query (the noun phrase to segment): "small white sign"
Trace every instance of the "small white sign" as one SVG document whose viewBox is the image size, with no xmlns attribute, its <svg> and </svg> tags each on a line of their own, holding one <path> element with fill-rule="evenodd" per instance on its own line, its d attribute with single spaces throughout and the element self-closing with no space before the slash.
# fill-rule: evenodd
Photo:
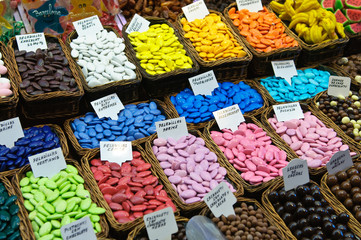
<svg viewBox="0 0 361 240">
<path fill-rule="evenodd" d="M 257 12 L 263 9 L 262 3 L 261 0 L 236 0 L 238 8 L 238 10 L 247 9 L 251 12 Z"/>
<path fill-rule="evenodd" d="M 340 171 L 346 170 L 347 169 L 353 166 L 353 162 L 351 157 L 350 154 L 349 150 L 344 150 L 346 151 L 340 151 L 334 154 L 326 165 L 328 173 L 331 175 L 333 175 Z"/>
<path fill-rule="evenodd" d="M 19 51 L 20 51 L 24 50 L 28 52 L 33 51 L 35 52 L 38 48 L 43 49 L 47 49 L 47 44 L 44 33 L 32 33 L 34 34 L 16 35 L 16 39 Z"/>
<path fill-rule="evenodd" d="M 208 206 L 215 217 L 219 217 L 223 214 L 226 218 L 230 215 L 235 215 L 235 212 L 233 206 L 237 201 L 236 197 L 234 195 L 231 191 L 230 189 L 225 182 L 221 182 L 220 184 L 207 194 L 204 198 L 204 200 L 207 205 Z"/>
<path fill-rule="evenodd" d="M 211 71 L 206 72 L 190 78 L 189 79 L 190 84 L 194 94 L 197 95 L 212 95 L 213 90 L 219 87 L 216 77 L 213 70 L 209 70 Z"/>
<path fill-rule="evenodd" d="M 0 145 L 4 145 L 9 148 L 11 148 L 14 146 L 16 141 L 20 138 L 24 137 L 24 133 L 19 119 L 17 116 L 16 118 L 14 118 L 3 121 L 0 122 Z"/>
<path fill-rule="evenodd" d="M 182 137 L 188 135 L 188 131 L 186 123 L 185 117 L 181 117 L 179 118 L 175 118 L 157 122 L 155 123 L 157 132 L 158 138 L 168 139 L 170 137 L 176 140 L 177 140 Z"/>
<path fill-rule="evenodd" d="M 132 150 L 132 146 L 130 141 L 100 141 L 100 157 L 102 161 L 106 161 L 118 163 L 120 165 L 124 162 L 128 161 L 133 159 Z"/>
<path fill-rule="evenodd" d="M 61 170 L 66 168 L 66 164 L 64 156 L 61 148 L 60 147 L 48 151 L 31 156 L 27 157 L 30 163 L 35 178 L 40 177 L 46 177 L 50 178 L 61 171 Z"/>
<path fill-rule="evenodd" d="M 129 34 L 133 32 L 139 32 L 141 33 L 147 31 L 149 28 L 150 22 L 144 18 L 137 14 L 135 14 L 128 26 L 125 32 Z"/>
<path fill-rule="evenodd" d="M 69 224 L 62 226 L 60 230 L 61 230 L 62 239 L 65 240 L 85 240 L 83 239 L 90 240 L 97 240 L 96 234 L 95 233 L 90 219 L 89 216 L 86 216 Z"/>
<path fill-rule="evenodd" d="M 349 96 L 351 81 L 350 77 L 331 76 L 329 78 L 329 82 L 327 94 L 330 95 L 338 97 L 340 95 L 341 95 L 345 97 Z"/>
<path fill-rule="evenodd" d="M 297 158 L 294 158 L 288 165 L 282 169 L 285 191 L 287 191 L 295 188 L 298 186 L 303 185 L 309 182 L 309 174 L 307 162 L 306 160 L 302 160 Z"/>
<path fill-rule="evenodd" d="M 297 70 L 295 64 L 293 60 L 283 60 L 281 61 L 271 61 L 272 65 L 275 76 L 278 77 L 284 78 L 289 84 L 289 85 L 293 85 L 292 84 L 291 78 L 298 75 Z"/>
<path fill-rule="evenodd" d="M 96 34 L 102 30 L 103 30 L 103 26 L 100 21 L 98 16 L 96 15 L 76 21 L 73 22 L 73 24 L 78 35 L 81 36 L 86 36 L 94 39 L 96 38 Z"/>
<path fill-rule="evenodd" d="M 219 129 L 229 129 L 233 132 L 237 130 L 239 125 L 243 122 L 245 121 L 244 117 L 240 109 L 238 104 L 236 104 L 229 107 L 213 112 L 213 114 L 217 123 L 219 127 Z"/>
<path fill-rule="evenodd" d="M 200 1 L 195 2 L 184 7 L 182 7 L 183 12 L 187 20 L 190 22 L 194 21 L 196 19 L 202 19 L 208 15 L 209 13 L 208 9 L 206 5 L 203 0 L 198 0 Z"/>
<path fill-rule="evenodd" d="M 178 228 L 173 211 L 172 207 L 167 207 L 167 208 L 151 213 L 148 214 L 143 216 L 143 219 L 145 224 L 149 239 L 152 240 L 170 240 L 172 234 L 178 232 Z"/>
<path fill-rule="evenodd" d="M 278 122 L 288 121 L 294 119 L 303 119 L 304 117 L 304 115 L 301 107 L 298 101 L 293 103 L 290 103 L 277 105 L 273 105 L 273 108 Z"/>
<path fill-rule="evenodd" d="M 118 118 L 118 113 L 125 108 L 124 107 L 124 106 L 120 100 L 116 93 L 114 93 L 91 102 L 91 104 L 99 118 L 108 117 L 109 117 L 113 120 L 117 120 Z"/>
</svg>

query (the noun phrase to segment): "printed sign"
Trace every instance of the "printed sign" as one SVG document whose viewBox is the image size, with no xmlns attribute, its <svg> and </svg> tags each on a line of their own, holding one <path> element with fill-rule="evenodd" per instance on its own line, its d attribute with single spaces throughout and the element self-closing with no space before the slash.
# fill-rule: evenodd
<svg viewBox="0 0 361 240">
<path fill-rule="evenodd" d="M 60 230 L 61 230 L 62 239 L 65 240 L 85 240 L 83 239 L 90 240 L 97 240 L 90 218 L 87 216 L 73 222 L 69 224 L 62 226 Z"/>
<path fill-rule="evenodd" d="M 76 21 L 73 22 L 73 24 L 79 36 L 85 36 L 90 37 L 94 39 L 96 38 L 96 34 L 102 30 L 103 30 L 103 26 L 100 21 L 98 16 L 96 15 Z"/>
<path fill-rule="evenodd" d="M 303 185 L 309 182 L 309 173 L 308 168 L 307 161 L 296 158 L 291 161 L 287 166 L 282 169 L 285 191 L 287 191 L 295 188 L 298 186 Z"/>
<path fill-rule="evenodd" d="M 262 2 L 259 0 L 236 0 L 237 4 L 239 10 L 243 9 L 247 9 L 251 12 L 257 12 L 263 9 Z"/>
<path fill-rule="evenodd" d="M 233 206 L 237 201 L 236 197 L 234 195 L 231 191 L 230 189 L 225 182 L 221 182 L 218 186 L 208 193 L 204 198 L 204 200 L 207 205 L 208 206 L 215 217 L 219 217 L 223 215 L 227 217 L 232 214 L 235 215 L 234 209 Z"/>
<path fill-rule="evenodd" d="M 329 78 L 329 82 L 327 94 L 330 95 L 338 97 L 340 95 L 347 97 L 349 94 L 351 82 L 351 80 L 349 77 L 331 76 Z"/>
<path fill-rule="evenodd" d="M 167 139 L 170 137 L 176 140 L 177 140 L 182 137 L 188 135 L 188 131 L 186 123 L 185 117 L 181 117 L 179 118 L 175 118 L 162 121 L 156 122 L 156 129 L 158 137 L 159 138 Z"/>
<path fill-rule="evenodd" d="M 0 145 L 4 145 L 9 148 L 11 148 L 14 146 L 16 141 L 20 138 L 24 137 L 24 133 L 19 119 L 17 116 L 16 118 L 14 118 L 3 121 L 0 122 Z"/>
<path fill-rule="evenodd" d="M 340 171 L 346 170 L 347 169 L 353 166 L 353 162 L 351 157 L 350 154 L 349 150 L 344 150 L 346 151 L 340 151 L 334 154 L 326 165 L 328 173 L 331 175 L 333 175 Z"/>
<path fill-rule="evenodd" d="M 122 163 L 133 159 L 132 150 L 132 146 L 130 141 L 100 141 L 100 157 L 102 161 L 116 162 L 117 163 L 121 165 Z"/>
<path fill-rule="evenodd" d="M 44 33 L 33 33 L 35 34 L 16 35 L 16 39 L 19 51 L 26 50 L 24 51 L 30 52 L 28 51 L 33 51 L 35 52 L 38 48 L 43 49 L 47 49 L 47 44 Z"/>
<path fill-rule="evenodd" d="M 293 85 L 292 84 L 291 78 L 298 75 L 295 65 L 295 64 L 293 60 L 283 60 L 281 61 L 271 61 L 272 65 L 275 76 L 278 77 L 284 78 L 289 84 L 289 85 Z"/>
<path fill-rule="evenodd" d="M 245 120 L 243 115 L 240 109 L 238 104 L 236 104 L 229 107 L 213 112 L 213 114 L 218 125 L 220 129 L 229 129 L 233 132 L 237 130 L 240 123 L 244 122 Z"/>
<path fill-rule="evenodd" d="M 206 72 L 190 78 L 189 79 L 190 84 L 194 94 L 197 95 L 212 95 L 213 90 L 219 87 L 216 77 L 213 70 Z"/>
<path fill-rule="evenodd" d="M 128 26 L 126 30 L 126 33 L 131 34 L 129 33 L 136 32 L 142 32 L 140 33 L 147 31 L 149 28 L 150 22 L 144 18 L 137 14 L 135 14 Z"/>
<path fill-rule="evenodd" d="M 149 239 L 152 240 L 166 240 L 171 239 L 171 235 L 174 233 L 178 232 L 178 228 L 173 211 L 174 210 L 170 207 L 164 209 L 145 215 L 143 218 L 145 224 Z"/>
<path fill-rule="evenodd" d="M 108 117 L 109 117 L 113 120 L 117 120 L 118 118 L 118 113 L 125 108 L 124 107 L 124 106 L 120 100 L 116 93 L 109 95 L 99 99 L 91 102 L 91 104 L 99 118 Z"/>
<path fill-rule="evenodd" d="M 187 20 L 190 22 L 194 21 L 196 19 L 202 19 L 208 15 L 209 13 L 208 9 L 203 0 L 202 0 L 195 2 L 184 7 L 182 7 L 183 12 Z"/>
<path fill-rule="evenodd" d="M 273 107 L 276 117 L 279 122 L 286 121 L 294 119 L 303 119 L 304 117 L 304 115 L 300 105 L 299 102 L 293 102 L 295 103 L 290 103 L 277 105 L 273 105 Z"/>
</svg>

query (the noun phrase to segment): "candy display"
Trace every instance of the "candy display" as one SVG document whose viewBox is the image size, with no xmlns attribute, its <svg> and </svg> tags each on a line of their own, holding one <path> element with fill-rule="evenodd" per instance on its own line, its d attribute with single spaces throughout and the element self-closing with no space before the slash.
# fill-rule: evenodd
<svg viewBox="0 0 361 240">
<path fill-rule="evenodd" d="M 18 199 L 16 195 L 9 195 L 3 183 L 0 183 L 0 195 L 2 200 L 0 206 L 0 215 L 1 213 L 0 223 L 2 227 L 2 229 L 0 232 L 0 238 L 3 239 L 15 240 L 16 239 L 21 239 L 19 226 L 21 221 L 18 215 L 19 211 L 19 206 L 14 202 Z"/>
<path fill-rule="evenodd" d="M 361 54 L 358 54 L 347 57 L 343 57 L 334 62 L 341 67 L 341 69 L 351 76 L 357 83 L 361 83 Z"/>
<path fill-rule="evenodd" d="M 187 240 L 186 232 L 186 228 L 185 227 L 186 223 L 184 222 L 177 222 L 177 224 L 178 232 L 176 234 L 172 234 L 172 236 L 171 240 Z M 145 232 L 144 234 L 144 230 L 143 232 L 135 236 L 137 237 L 133 238 L 136 240 L 149 240 L 148 236 L 146 236 Z"/>
<path fill-rule="evenodd" d="M 7 73 L 7 69 L 5 65 L 4 67 L 4 63 L 2 59 L 2 54 L 0 53 L 0 90 L 0 98 L 4 98 L 13 95 L 13 93 L 11 89 L 10 81 L 9 79 L 5 77 Z M 2 76 L 5 75 L 4 77 Z"/>
</svg>

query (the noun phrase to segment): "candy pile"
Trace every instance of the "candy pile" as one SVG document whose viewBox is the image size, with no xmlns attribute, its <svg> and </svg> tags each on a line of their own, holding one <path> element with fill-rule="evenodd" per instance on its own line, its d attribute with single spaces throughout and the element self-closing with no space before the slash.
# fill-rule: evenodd
<svg viewBox="0 0 361 240">
<path fill-rule="evenodd" d="M 8 72 L 8 71 L 4 64 L 3 60 L 1 60 L 2 56 L 1 52 L 0 55 L 0 98 L 8 97 L 12 95 L 13 93 L 11 89 L 11 86 L 10 81 L 8 78 L 4 77 L 1 76 L 4 75 Z"/>
</svg>

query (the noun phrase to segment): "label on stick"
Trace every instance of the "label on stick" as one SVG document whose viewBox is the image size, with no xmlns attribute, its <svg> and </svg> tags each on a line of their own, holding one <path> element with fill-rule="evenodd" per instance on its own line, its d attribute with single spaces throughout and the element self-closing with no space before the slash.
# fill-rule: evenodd
<svg viewBox="0 0 361 240">
<path fill-rule="evenodd" d="M 85 240 L 83 239 L 90 240 L 97 240 L 90 218 L 87 216 L 73 222 L 69 224 L 62 226 L 60 230 L 61 230 L 62 239 L 65 240 Z"/>
<path fill-rule="evenodd" d="M 235 215 L 235 212 L 233 206 L 237 201 L 236 197 L 234 195 L 231 191 L 230 189 L 225 182 L 221 182 L 220 184 L 207 194 L 204 198 L 204 200 L 207 205 L 215 216 L 215 217 L 219 217 L 223 215 L 227 217 L 232 214 Z"/>
<path fill-rule="evenodd" d="M 85 36 L 90 37 L 94 39 L 96 38 L 96 34 L 102 30 L 103 30 L 103 26 L 100 21 L 99 17 L 96 15 L 76 21 L 73 22 L 73 24 L 79 36 Z"/>
<path fill-rule="evenodd" d="M 349 77 L 331 76 L 329 78 L 329 82 L 327 94 L 330 95 L 338 97 L 340 95 L 344 96 L 345 97 L 349 96 L 350 87 L 351 83 L 351 79 Z"/>
<path fill-rule="evenodd" d="M 213 70 L 209 70 L 211 71 L 206 72 L 190 78 L 189 79 L 190 84 L 193 91 L 194 95 L 212 95 L 213 90 L 219 87 L 216 77 Z"/>
<path fill-rule="evenodd" d="M 326 165 L 328 173 L 331 175 L 333 175 L 340 171 L 346 170 L 354 165 L 351 157 L 350 154 L 349 150 L 344 150 L 346 151 L 340 151 L 334 154 Z"/>
<path fill-rule="evenodd" d="M 16 118 L 14 118 L 3 121 L 0 122 L 0 143 L 1 145 L 5 145 L 6 147 L 11 148 L 14 146 L 16 141 L 20 138 L 24 137 L 24 133 L 21 125 L 20 120 L 17 116 Z"/>
<path fill-rule="evenodd" d="M 295 188 L 298 186 L 303 185 L 309 182 L 309 174 L 307 162 L 306 160 L 302 160 L 297 158 L 294 158 L 288 165 L 282 169 L 285 191 L 287 191 Z"/>
<path fill-rule="evenodd" d="M 188 135 L 188 131 L 186 123 L 185 117 L 181 117 L 179 118 L 175 118 L 162 121 L 156 122 L 156 129 L 158 137 L 159 138 L 168 139 L 169 137 L 173 138 L 177 140 L 182 137 Z"/>
<path fill-rule="evenodd" d="M 170 240 L 172 234 L 178 232 L 178 228 L 173 211 L 172 207 L 167 207 L 167 208 L 145 215 L 143 218 L 145 224 L 149 239 L 152 240 Z"/>
<path fill-rule="evenodd" d="M 271 62 L 275 76 L 278 77 L 284 78 L 289 84 L 289 85 L 293 85 L 292 84 L 291 78 L 298 75 L 297 70 L 295 66 L 295 64 L 293 60 L 284 60 L 280 61 L 273 61 Z"/>
<path fill-rule="evenodd" d="M 100 155 L 101 161 L 106 161 L 118 163 L 120 165 L 124 162 L 128 161 L 133 159 L 132 150 L 132 146 L 130 141 L 100 141 Z"/>
<path fill-rule="evenodd" d="M 128 26 L 126 30 L 126 33 L 131 34 L 129 33 L 135 32 L 139 32 L 141 33 L 147 31 L 149 28 L 150 22 L 144 18 L 137 14 L 135 14 Z"/>
<path fill-rule="evenodd" d="M 290 103 L 277 105 L 273 105 L 273 107 L 276 117 L 279 122 L 288 121 L 294 119 L 303 119 L 304 117 L 304 115 L 301 107 L 298 101 L 293 103 Z"/>
<path fill-rule="evenodd" d="M 91 102 L 91 104 L 99 118 L 108 117 L 109 117 L 113 120 L 117 120 L 118 118 L 118 113 L 125 108 L 124 107 L 124 106 L 120 100 L 116 93 L 114 93 L 107 96 L 101 98 L 97 100 Z"/>
<path fill-rule="evenodd" d="M 206 5 L 203 0 L 198 0 L 200 1 L 195 2 L 184 7 L 182 7 L 183 12 L 187 20 L 190 22 L 194 21 L 196 19 L 202 19 L 208 15 L 209 13 L 208 9 Z"/>
<path fill-rule="evenodd" d="M 263 9 L 262 3 L 261 0 L 236 0 L 238 8 L 238 10 L 244 9 L 248 9 L 251 12 L 257 12 Z"/>
<path fill-rule="evenodd" d="M 229 107 L 213 112 L 213 114 L 218 125 L 220 129 L 229 129 L 233 132 L 237 130 L 240 123 L 244 122 L 245 120 L 243 115 L 240 109 L 238 104 L 236 104 Z"/>
<path fill-rule="evenodd" d="M 33 51 L 35 52 L 38 48 L 43 49 L 47 49 L 47 44 L 44 33 L 33 33 L 35 34 L 16 35 L 16 39 L 19 51 L 26 50 L 24 51 L 30 52 L 28 51 Z"/>
</svg>

